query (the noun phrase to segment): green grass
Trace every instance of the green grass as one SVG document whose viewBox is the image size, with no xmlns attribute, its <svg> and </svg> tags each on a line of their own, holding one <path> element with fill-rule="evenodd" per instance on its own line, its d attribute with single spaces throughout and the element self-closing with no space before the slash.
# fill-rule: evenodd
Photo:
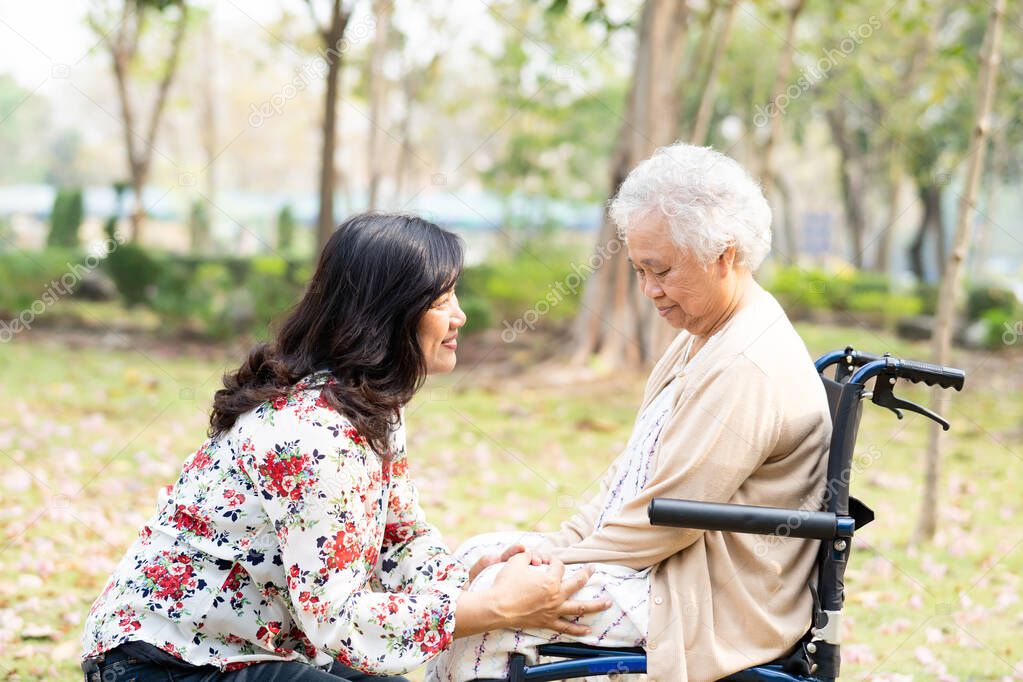
<svg viewBox="0 0 1023 682">
<path fill-rule="evenodd" d="M 209 400 L 231 358 L 181 357 L 158 350 L 79 348 L 24 335 L 0 348 L 0 548 L 0 680 L 77 679 L 78 636 L 87 609 L 155 503 L 157 487 L 173 481 L 183 460 L 204 436 Z M 988 355 L 960 358 L 972 371 L 966 392 L 954 394 L 947 416 L 952 422 L 941 481 L 941 530 L 934 542 L 916 549 L 908 545 L 918 510 L 926 420 L 909 414 L 901 423 L 885 409 L 866 407 L 858 450 L 871 461 L 854 477 L 853 491 L 877 510 L 879 519 L 859 536 L 850 571 L 843 679 L 988 680 L 1023 679 L 1023 626 L 1019 597 L 1023 560 L 1019 479 L 1023 481 L 1023 402 L 1019 377 L 1000 371 L 1014 359 Z M 478 373 L 464 372 L 430 382 L 408 409 L 409 452 L 427 512 L 453 546 L 472 534 L 501 528 L 552 529 L 595 489 L 596 479 L 626 441 L 643 386 L 642 376 L 556 386 L 540 385 L 541 376 L 482 382 Z M 861 329 L 799 328 L 814 354 L 853 341 L 861 348 L 926 359 L 927 349 Z M 926 391 L 911 386 L 902 391 L 909 400 L 926 401 Z"/>
</svg>

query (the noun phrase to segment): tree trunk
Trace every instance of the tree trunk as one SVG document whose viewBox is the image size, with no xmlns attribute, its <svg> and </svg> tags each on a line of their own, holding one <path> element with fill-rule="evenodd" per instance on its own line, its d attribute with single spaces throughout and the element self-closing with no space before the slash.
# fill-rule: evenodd
<svg viewBox="0 0 1023 682">
<path fill-rule="evenodd" d="M 703 145 L 706 140 L 712 117 L 714 101 L 717 89 L 717 73 L 723 60 L 726 46 L 739 4 L 739 0 L 731 0 L 722 21 L 722 25 L 718 33 L 715 49 L 704 80 L 702 94 L 690 137 L 691 144 Z"/>
<path fill-rule="evenodd" d="M 696 46 L 693 50 L 690 58 L 686 62 L 679 79 L 681 92 L 692 83 L 696 81 L 697 77 L 706 70 L 706 65 L 709 61 L 713 48 L 712 40 L 714 36 L 713 24 L 720 7 L 720 0 L 712 0 L 700 21 L 700 34 Z M 675 136 L 679 139 L 687 139 L 691 137 L 691 126 L 680 117 L 678 132 Z"/>
<path fill-rule="evenodd" d="M 382 64 L 387 52 L 390 23 L 393 9 L 393 0 L 374 0 L 373 7 L 375 26 L 375 36 L 368 68 L 369 110 L 369 122 L 367 159 L 368 165 L 368 209 L 373 210 L 377 207 L 379 187 L 382 174 L 382 113 L 386 91 Z"/>
<path fill-rule="evenodd" d="M 889 255 L 891 247 L 891 238 L 901 212 L 899 199 L 901 195 L 901 177 L 896 155 L 894 151 L 890 154 L 888 166 L 888 218 L 877 238 L 877 245 L 873 262 L 873 270 L 887 275 L 889 266 Z"/>
<path fill-rule="evenodd" d="M 997 192 L 1001 182 L 1007 171 L 1008 159 L 1006 140 L 1005 127 L 1000 127 L 994 137 L 992 147 L 992 156 L 988 178 L 984 193 L 984 210 L 980 222 L 977 226 L 977 235 L 975 240 L 976 248 L 970 260 L 969 275 L 971 279 L 982 279 L 985 275 L 987 260 L 989 256 L 992 219 L 992 215 L 995 209 Z"/>
<path fill-rule="evenodd" d="M 395 195 L 399 202 L 403 201 L 404 184 L 406 176 L 411 175 L 410 168 L 414 150 L 412 139 L 412 121 L 416 105 L 419 100 L 420 94 L 425 85 L 435 77 L 440 64 L 442 52 L 434 55 L 425 66 L 415 69 L 410 68 L 406 70 L 402 80 L 402 93 L 404 101 L 404 113 L 399 128 L 399 152 L 397 164 L 394 172 L 395 182 Z"/>
<path fill-rule="evenodd" d="M 932 363 L 946 365 L 949 358 L 956 300 L 959 294 L 961 273 L 970 240 L 973 214 L 989 131 L 989 119 L 996 88 L 1003 20 L 1005 11 L 1005 0 L 995 0 L 992 6 L 981 57 L 979 86 L 976 98 L 976 115 L 968 159 L 968 166 L 964 191 L 960 199 L 952 251 L 940 283 L 935 327 L 932 339 Z M 915 541 L 926 541 L 933 538 L 937 525 L 938 493 L 942 441 L 940 427 L 931 423 L 924 466 L 924 491 L 918 523 L 914 535 Z M 932 389 L 931 409 L 940 414 L 946 410 L 948 393 L 936 386 Z"/>
<path fill-rule="evenodd" d="M 916 235 L 908 248 L 908 255 L 912 272 L 919 282 L 925 281 L 926 275 L 924 260 L 924 249 L 928 233 L 937 234 L 944 231 L 944 226 L 941 208 L 942 200 L 942 186 L 937 184 L 926 184 L 918 187 L 918 194 L 923 207 L 923 211 Z"/>
<path fill-rule="evenodd" d="M 805 5 L 805 0 L 796 0 L 789 11 L 786 33 L 779 56 L 771 102 L 779 102 L 786 88 L 793 61 L 795 36 L 797 21 Z M 763 146 L 761 179 L 765 196 L 770 202 L 773 192 L 773 179 L 775 172 L 773 165 L 773 150 L 780 136 L 783 112 L 777 111 L 770 118 L 768 136 Z M 788 263 L 795 263 L 798 255 L 798 248 L 793 225 L 784 225 L 785 249 L 782 253 L 783 260 Z"/>
<path fill-rule="evenodd" d="M 856 268 L 862 268 L 863 264 L 864 235 L 868 221 L 867 216 L 866 193 L 862 157 L 856 148 L 846 124 L 845 115 L 840 103 L 826 113 L 833 140 L 840 152 L 839 174 L 851 259 Z"/>
<path fill-rule="evenodd" d="M 319 30 L 325 49 L 324 55 L 328 65 L 322 129 L 322 142 L 319 184 L 319 196 L 320 202 L 317 229 L 317 253 L 325 246 L 335 228 L 333 203 L 336 173 L 335 166 L 337 115 L 337 99 L 342 61 L 342 55 L 339 44 L 343 36 L 350 14 L 342 11 L 341 0 L 333 0 L 329 27 Z"/>
<path fill-rule="evenodd" d="M 146 212 L 142 196 L 151 166 L 152 152 L 169 91 L 177 70 L 188 19 L 188 8 L 184 2 L 174 3 L 180 13 L 173 34 L 147 127 L 141 134 L 137 129 L 137 121 L 129 87 L 131 66 L 137 53 L 140 38 L 144 28 L 144 8 L 129 0 L 125 0 L 117 26 L 112 29 L 102 26 L 90 16 L 87 20 L 111 54 L 112 64 L 122 115 L 122 128 L 130 180 L 134 195 L 134 204 L 130 218 L 131 230 L 128 241 L 140 241 L 143 235 L 143 228 Z"/>
<path fill-rule="evenodd" d="M 670 0 L 647 0 L 644 5 L 637 35 L 637 45 L 631 86 L 611 165 L 609 195 L 614 196 L 628 172 L 640 161 L 646 158 L 659 146 L 669 144 L 674 140 L 680 111 L 678 75 L 684 55 L 688 5 Z M 640 366 L 651 361 L 661 351 L 672 330 L 640 303 L 640 293 L 625 257 L 625 247 L 617 238 L 616 229 L 605 210 L 596 250 L 601 264 L 588 279 L 578 320 L 575 360 L 582 363 L 596 353 L 607 367 Z"/>
<path fill-rule="evenodd" d="M 206 222 L 200 226 L 202 233 L 195 234 L 191 248 L 194 253 L 207 253 L 211 246 L 211 232 L 216 217 L 215 200 L 217 190 L 216 177 L 216 166 L 218 139 L 216 121 L 216 91 L 215 82 L 216 78 L 215 61 L 216 50 L 212 8 L 211 14 L 207 17 L 203 32 L 203 91 L 201 113 L 201 137 L 206 163 L 203 171 L 205 175 L 204 182 L 205 190 L 203 199 L 206 205 Z"/>
</svg>

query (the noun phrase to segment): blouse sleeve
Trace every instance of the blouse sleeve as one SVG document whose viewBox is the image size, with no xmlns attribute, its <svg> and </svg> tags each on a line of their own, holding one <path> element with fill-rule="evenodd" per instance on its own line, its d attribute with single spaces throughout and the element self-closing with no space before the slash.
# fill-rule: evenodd
<svg viewBox="0 0 1023 682">
<path fill-rule="evenodd" d="M 380 513 L 392 514 L 372 502 L 386 484 L 386 474 L 356 431 L 338 413 L 321 406 L 311 413 L 307 405 L 276 410 L 271 421 L 262 423 L 252 432 L 246 465 L 279 542 L 293 616 L 313 645 L 344 664 L 370 674 L 401 674 L 422 665 L 450 644 L 454 631 L 456 571 L 450 570 L 446 579 L 439 575 L 442 561 L 429 562 L 426 544 L 416 543 L 416 558 L 409 552 L 402 565 L 406 571 L 419 561 L 432 569 L 409 581 L 408 589 L 380 592 L 371 588 L 378 561 Z"/>
<path fill-rule="evenodd" d="M 418 500 L 418 493 L 408 473 L 408 460 L 403 456 L 390 462 L 390 489 L 387 518 L 381 556 L 377 566 L 376 576 L 384 590 L 413 594 L 426 590 L 443 591 L 454 601 L 467 580 L 468 571 L 448 550 L 436 528 L 428 523 Z"/>
<path fill-rule="evenodd" d="M 553 549 L 553 555 L 567 563 L 603 562 L 622 564 L 638 570 L 654 565 L 696 542 L 704 531 L 650 525 L 646 510 L 652 499 L 659 497 L 690 499 L 712 502 L 728 502 L 745 482 L 764 462 L 779 442 L 782 420 L 776 389 L 765 374 L 742 355 L 730 357 L 707 373 L 697 385 L 683 390 L 661 435 L 656 466 L 650 481 L 637 497 L 626 502 L 619 513 L 606 520 L 600 529 L 567 546 Z"/>
</svg>

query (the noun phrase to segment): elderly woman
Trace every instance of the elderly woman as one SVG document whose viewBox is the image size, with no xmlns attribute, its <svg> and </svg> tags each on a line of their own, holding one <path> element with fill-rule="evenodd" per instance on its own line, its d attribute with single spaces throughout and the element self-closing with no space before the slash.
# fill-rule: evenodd
<svg viewBox="0 0 1023 682">
<path fill-rule="evenodd" d="M 577 598 L 608 597 L 614 604 L 609 610 L 576 619 L 591 628 L 590 635 L 569 637 L 547 630 L 501 630 L 459 640 L 430 667 L 430 679 L 455 680 L 505 676 L 509 652 L 518 651 L 534 658 L 537 644 L 569 640 L 604 646 L 646 646 L 650 679 L 705 682 L 786 654 L 809 629 L 812 603 L 809 585 L 816 551 L 811 541 L 658 527 L 649 525 L 646 507 L 655 496 L 783 507 L 816 507 L 822 491 L 831 426 L 826 397 L 805 346 L 777 302 L 752 277 L 770 249 L 770 210 L 758 185 L 735 161 L 710 149 L 678 144 L 661 149 L 631 172 L 610 206 L 642 291 L 669 325 L 681 330 L 649 376 L 641 409 L 628 445 L 603 476 L 599 491 L 556 533 L 494 533 L 469 540 L 458 552 L 468 561 L 516 541 L 581 570 L 586 563 L 596 570 Z M 482 571 L 470 589 L 487 589 L 497 566 Z"/>
</svg>

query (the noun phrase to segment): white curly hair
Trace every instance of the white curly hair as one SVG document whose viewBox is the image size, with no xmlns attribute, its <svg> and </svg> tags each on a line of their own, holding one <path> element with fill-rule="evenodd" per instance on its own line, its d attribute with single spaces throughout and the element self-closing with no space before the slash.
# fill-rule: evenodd
<svg viewBox="0 0 1023 682">
<path fill-rule="evenodd" d="M 642 162 L 628 174 L 610 205 L 610 214 L 616 225 L 621 239 L 626 242 L 628 226 L 658 213 L 666 218 L 674 241 L 679 247 L 688 250 L 701 264 L 710 265 L 730 244 L 735 246 L 737 263 L 753 271 L 759 267 L 771 249 L 771 211 L 760 186 L 738 162 L 712 148 L 676 143 L 658 149 L 650 158 Z"/>
</svg>

